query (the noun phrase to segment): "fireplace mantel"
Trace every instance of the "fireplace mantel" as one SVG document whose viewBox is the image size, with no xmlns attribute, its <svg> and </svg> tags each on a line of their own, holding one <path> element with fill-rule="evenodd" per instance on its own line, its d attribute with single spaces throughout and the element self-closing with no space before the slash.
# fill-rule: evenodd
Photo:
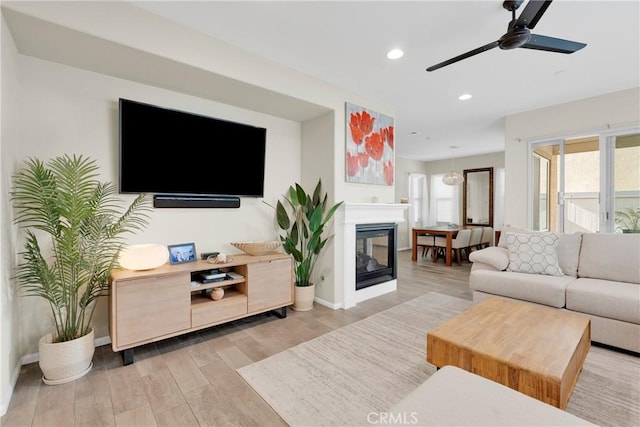
<svg viewBox="0 0 640 427">
<path fill-rule="evenodd" d="M 359 302 L 397 290 L 397 280 L 393 280 L 355 291 L 355 284 L 356 269 L 355 265 L 356 249 L 356 224 L 379 223 L 401 223 L 406 221 L 405 213 L 409 206 L 408 204 L 383 203 L 345 203 L 344 208 L 344 220 L 341 228 L 343 235 L 341 240 L 344 244 L 343 253 L 343 268 L 342 293 L 343 297 L 342 305 L 344 309 L 353 307 Z"/>
<path fill-rule="evenodd" d="M 398 223 L 406 221 L 404 214 L 409 205 L 405 204 L 379 203 L 345 203 L 345 224 L 360 224 L 367 223 L 390 222 Z"/>
</svg>

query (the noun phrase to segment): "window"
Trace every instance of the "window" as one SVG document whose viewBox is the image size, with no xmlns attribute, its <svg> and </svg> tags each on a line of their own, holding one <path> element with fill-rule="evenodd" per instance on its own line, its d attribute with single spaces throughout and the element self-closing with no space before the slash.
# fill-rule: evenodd
<svg viewBox="0 0 640 427">
<path fill-rule="evenodd" d="M 417 174 L 411 173 L 409 176 L 409 190 L 408 192 L 409 196 L 411 225 L 425 225 L 427 224 L 426 220 L 428 215 L 426 207 L 427 196 L 426 181 L 426 176 L 423 174 Z"/>
<path fill-rule="evenodd" d="M 431 195 L 430 202 L 429 223 L 434 224 L 439 222 L 459 224 L 459 195 L 460 191 L 459 186 L 453 186 L 442 183 L 443 174 L 431 175 Z"/>
<path fill-rule="evenodd" d="M 529 142 L 529 165 L 531 173 L 529 180 L 529 227 L 538 230 L 548 230 L 558 232 L 608 232 L 619 231 L 620 217 L 616 222 L 616 214 L 623 209 L 638 209 L 640 205 L 640 131 L 635 128 L 581 137 L 534 142 Z"/>
</svg>

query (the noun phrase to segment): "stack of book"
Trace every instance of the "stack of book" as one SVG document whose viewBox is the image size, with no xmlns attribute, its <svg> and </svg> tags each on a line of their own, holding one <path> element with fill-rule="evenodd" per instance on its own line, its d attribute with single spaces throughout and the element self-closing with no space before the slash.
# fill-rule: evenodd
<svg viewBox="0 0 640 427">
<path fill-rule="evenodd" d="M 227 277 L 227 273 L 219 271 L 218 269 L 213 269 L 213 270 L 205 272 L 201 272 L 200 275 L 200 281 L 204 284 L 220 281 L 225 280 Z"/>
</svg>

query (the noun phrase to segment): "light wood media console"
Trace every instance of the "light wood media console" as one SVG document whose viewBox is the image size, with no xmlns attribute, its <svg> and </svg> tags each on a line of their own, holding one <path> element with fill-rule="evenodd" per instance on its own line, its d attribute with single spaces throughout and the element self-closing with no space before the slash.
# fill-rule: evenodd
<svg viewBox="0 0 640 427">
<path fill-rule="evenodd" d="M 233 255 L 233 260 L 224 264 L 215 264 L 199 260 L 195 262 L 173 265 L 166 265 L 148 271 L 114 270 L 111 274 L 111 290 L 109 298 L 109 330 L 113 350 L 121 352 L 125 366 L 134 362 L 134 347 L 272 310 L 281 318 L 286 317 L 286 308 L 293 303 L 294 282 L 292 257 L 286 254 L 271 254 L 262 256 Z M 198 281 L 199 273 L 216 269 L 241 274 L 242 278 L 225 280 L 193 286 L 191 281 Z M 206 292 L 215 287 L 223 287 L 225 291 L 222 299 L 214 302 Z"/>
</svg>

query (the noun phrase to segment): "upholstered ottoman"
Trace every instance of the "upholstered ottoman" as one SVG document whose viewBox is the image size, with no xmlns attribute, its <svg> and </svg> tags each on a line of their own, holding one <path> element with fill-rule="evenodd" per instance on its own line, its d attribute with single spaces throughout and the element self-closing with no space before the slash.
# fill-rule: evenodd
<svg viewBox="0 0 640 427">
<path fill-rule="evenodd" d="M 594 424 L 500 384 L 453 366 L 445 366 L 439 370 L 426 381 L 390 409 L 387 418 L 389 425 L 452 426 L 593 426 Z"/>
</svg>

